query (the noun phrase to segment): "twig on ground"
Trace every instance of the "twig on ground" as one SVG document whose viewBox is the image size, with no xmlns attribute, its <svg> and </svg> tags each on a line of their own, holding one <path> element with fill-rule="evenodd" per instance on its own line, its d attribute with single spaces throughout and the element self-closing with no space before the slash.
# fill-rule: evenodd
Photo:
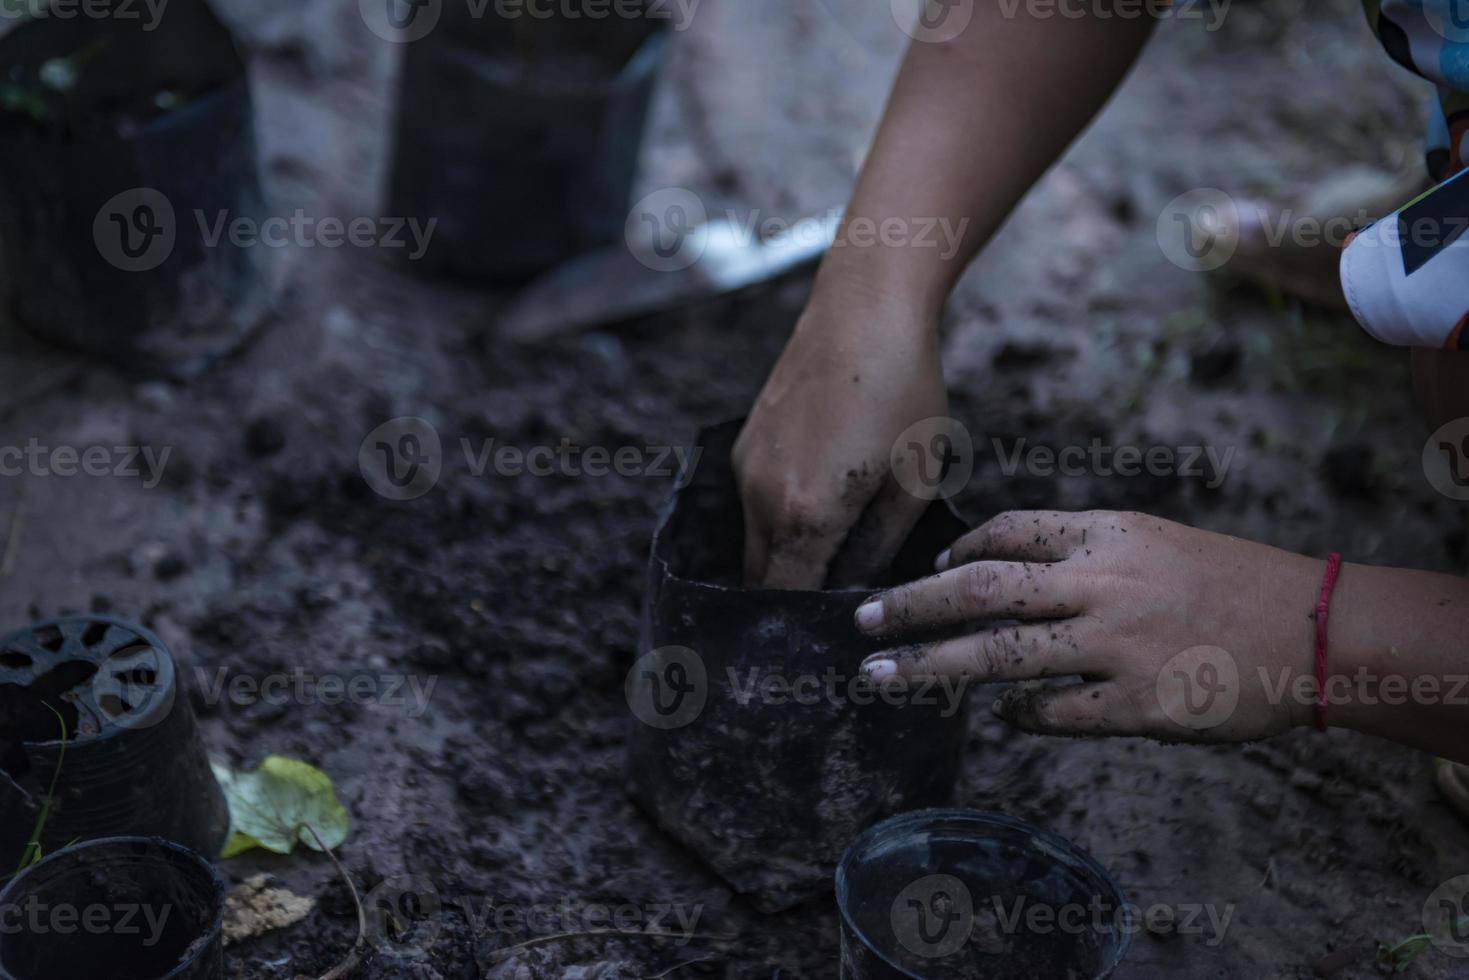
<svg viewBox="0 0 1469 980">
<path fill-rule="evenodd" d="M 487 958 L 492 962 L 500 962 L 528 949 L 543 945 L 583 938 L 605 937 L 609 936 L 631 938 L 668 939 L 690 941 L 695 939 L 713 942 L 735 942 L 739 936 L 676 932 L 660 930 L 622 930 L 610 928 L 568 932 L 538 937 L 493 951 Z"/>
<path fill-rule="evenodd" d="M 661 980 L 666 977 L 683 968 L 701 963 L 708 962 L 716 958 L 716 954 L 711 953 L 704 956 L 682 961 L 656 974 L 650 975 L 642 980 Z"/>
<path fill-rule="evenodd" d="M 361 961 L 367 926 L 365 911 L 356 887 L 349 873 L 331 849 L 325 845 L 315 829 L 309 824 L 304 824 L 305 828 L 309 831 L 319 847 L 330 859 L 338 872 L 347 885 L 356 909 L 358 920 L 358 928 L 356 937 L 352 947 L 340 962 L 318 978 L 318 980 L 340 980 L 356 968 Z"/>
</svg>

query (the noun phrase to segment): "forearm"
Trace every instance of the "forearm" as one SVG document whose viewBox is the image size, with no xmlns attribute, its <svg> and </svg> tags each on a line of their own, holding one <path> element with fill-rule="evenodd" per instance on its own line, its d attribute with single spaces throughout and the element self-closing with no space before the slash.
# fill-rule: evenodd
<svg viewBox="0 0 1469 980">
<path fill-rule="evenodd" d="M 1123 78 L 1151 31 L 1152 18 L 1005 17 L 1001 5 L 976 3 L 973 22 L 955 39 L 942 43 L 915 42 L 908 53 L 847 212 L 847 228 L 860 218 L 868 230 L 895 219 L 911 230 L 931 221 L 946 222 L 933 245 L 918 247 L 910 234 L 868 246 L 841 243 L 830 252 L 818 277 L 817 295 L 832 290 L 903 302 L 919 312 L 918 321 L 935 323 L 954 282 L 1023 196 L 1091 120 Z"/>
<path fill-rule="evenodd" d="M 1331 677 L 1327 688 L 1329 723 L 1377 735 L 1469 764 L 1469 631 L 1469 579 L 1425 572 L 1351 565 L 1344 567 L 1331 607 L 1329 625 Z"/>
</svg>

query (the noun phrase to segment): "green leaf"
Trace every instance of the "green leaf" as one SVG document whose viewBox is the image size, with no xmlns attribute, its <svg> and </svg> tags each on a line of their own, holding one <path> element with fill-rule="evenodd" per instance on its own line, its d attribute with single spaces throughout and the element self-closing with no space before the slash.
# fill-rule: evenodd
<svg viewBox="0 0 1469 980">
<path fill-rule="evenodd" d="M 282 854 L 290 854 L 298 841 L 320 851 L 313 830 L 326 848 L 336 848 L 346 839 L 349 826 L 348 813 L 337 799 L 331 779 L 323 772 L 304 762 L 272 754 L 253 772 L 237 772 L 213 763 L 214 774 L 227 799 L 231 821 L 231 833 L 221 856 L 227 858 L 255 847 Z"/>
<path fill-rule="evenodd" d="M 54 120 L 55 114 L 50 104 L 43 96 L 11 83 L 0 83 L 0 107 L 6 111 L 28 115 L 38 123 L 47 123 Z"/>
<path fill-rule="evenodd" d="M 1392 973 L 1402 973 L 1409 969 L 1415 959 L 1421 955 L 1431 944 L 1433 938 L 1427 934 L 1418 934 L 1406 938 L 1393 945 L 1378 942 L 1378 961 L 1380 965 L 1390 968 Z"/>
</svg>

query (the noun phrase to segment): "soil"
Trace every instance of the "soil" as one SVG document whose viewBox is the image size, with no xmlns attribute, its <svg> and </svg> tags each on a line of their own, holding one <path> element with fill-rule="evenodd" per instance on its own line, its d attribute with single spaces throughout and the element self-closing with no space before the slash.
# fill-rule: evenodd
<svg viewBox="0 0 1469 980">
<path fill-rule="evenodd" d="M 7 627 L 90 609 L 138 619 L 173 646 L 213 756 L 239 767 L 273 752 L 304 758 L 328 771 L 355 822 L 340 855 L 362 889 L 408 874 L 433 883 L 413 901 L 390 903 L 393 953 L 374 950 L 359 974 L 371 978 L 833 977 L 839 938 L 829 898 L 769 918 L 752 911 L 624 797 L 628 712 L 622 681 L 633 660 L 647 549 L 667 477 L 474 475 L 459 445 L 659 446 L 686 442 L 700 424 L 746 412 L 810 288 L 802 279 L 530 350 L 495 339 L 494 314 L 510 297 L 415 277 L 395 253 L 346 248 L 285 253 L 294 286 L 269 330 L 239 358 L 189 387 L 150 381 L 42 348 L 8 324 L 0 341 L 0 445 L 169 447 L 163 478 L 27 476 L 0 479 L 0 622 Z M 1155 217 L 1177 193 L 1208 185 L 1247 195 L 1295 192 L 1348 160 L 1391 169 L 1415 166 L 1428 92 L 1382 56 L 1351 0 L 1234 4 L 1221 31 L 1168 21 L 1118 100 L 1023 206 L 950 304 L 946 362 L 956 415 L 972 428 L 984 462 L 960 503 L 973 518 L 1024 505 L 1142 509 L 1320 555 L 1464 572 L 1465 511 L 1430 488 L 1418 463 L 1424 435 L 1408 394 L 1406 355 L 1374 346 L 1354 325 L 1169 265 L 1155 242 Z M 1034 821 L 1088 848 L 1138 904 L 1233 904 L 1225 939 L 1162 927 L 1137 937 L 1119 978 L 1376 976 L 1375 945 L 1419 932 L 1422 905 L 1437 884 L 1469 869 L 1469 831 L 1437 799 L 1424 755 L 1353 733 L 1295 734 L 1252 746 L 1189 747 L 1025 737 L 976 709 L 957 802 Z M 905 40 L 880 2 L 706 4 L 675 42 L 641 187 L 690 186 L 710 207 L 791 220 L 841 204 Z M 399 52 L 363 31 L 355 3 L 218 2 L 250 48 L 265 178 L 275 214 L 377 215 Z M 326 971 L 351 945 L 356 918 L 345 888 L 322 856 L 225 861 L 232 884 L 264 871 L 319 906 L 306 920 L 229 948 L 229 976 L 277 980 Z M 1005 477 L 993 445 L 1089 445 L 1094 437 L 1118 444 L 1234 447 L 1222 484 L 1208 478 Z M 567 902 L 574 913 L 593 903 L 698 911 L 694 942 L 599 936 L 496 955 L 512 943 L 557 930 L 501 921 L 493 912 Z M 372 493 L 357 466 L 363 438 L 386 419 L 412 415 L 432 422 L 444 442 L 444 473 L 428 495 L 398 503 Z M 273 703 L 210 693 L 215 681 L 302 671 L 434 681 L 428 712 L 393 703 Z M 1435 980 L 1463 975 L 1463 963 L 1430 949 L 1408 975 Z M 1241 351 L 1194 368 L 1195 353 L 1224 338 Z"/>
</svg>

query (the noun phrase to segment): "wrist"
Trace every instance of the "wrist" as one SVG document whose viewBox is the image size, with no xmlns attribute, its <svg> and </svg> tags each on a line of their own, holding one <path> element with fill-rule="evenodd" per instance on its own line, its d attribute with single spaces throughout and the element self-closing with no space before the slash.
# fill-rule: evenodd
<svg viewBox="0 0 1469 980">
<path fill-rule="evenodd" d="M 1375 615 L 1363 592 L 1359 574 L 1368 569 L 1339 562 L 1332 581 L 1330 560 L 1303 558 L 1303 578 L 1292 582 L 1292 626 L 1283 634 L 1291 648 L 1286 661 L 1297 665 L 1292 685 L 1289 709 L 1291 727 L 1319 728 L 1323 720 L 1327 728 L 1356 728 L 1361 704 L 1352 686 L 1363 670 L 1365 653 L 1363 621 L 1371 622 Z M 1318 633 L 1318 616 L 1323 625 Z"/>
<path fill-rule="evenodd" d="M 1261 577 L 1262 587 L 1266 589 L 1266 608 L 1275 607 L 1274 615 L 1260 619 L 1267 633 L 1260 641 L 1267 655 L 1264 661 L 1273 665 L 1274 676 L 1260 678 L 1277 709 L 1285 716 L 1287 728 L 1314 727 L 1316 723 L 1316 639 L 1315 616 L 1327 562 L 1307 556 L 1288 554 L 1282 556 L 1275 575 Z M 1336 649 L 1328 644 L 1327 653 L 1328 675 L 1335 669 Z M 1328 723 L 1335 722 L 1328 709 Z"/>
<path fill-rule="evenodd" d="M 1329 628 L 1328 722 L 1331 727 L 1352 729 L 1438 752 L 1446 734 L 1463 731 L 1465 685 L 1460 648 L 1469 623 L 1469 583 L 1458 577 L 1409 570 L 1355 565 L 1344 566 L 1332 604 Z"/>
<path fill-rule="evenodd" d="M 1462 616 L 1453 610 L 1464 601 L 1464 581 L 1429 573 L 1356 565 L 1344 567 L 1333 605 L 1330 629 L 1332 679 L 1327 689 L 1330 725 L 1411 741 L 1410 729 L 1431 724 L 1449 706 L 1442 697 L 1450 672 L 1441 651 L 1458 650 L 1462 632 Z"/>
<path fill-rule="evenodd" d="M 1380 706 L 1374 688 L 1384 673 L 1393 671 L 1396 648 L 1391 638 L 1398 611 L 1382 606 L 1382 596 L 1374 595 L 1372 581 L 1378 570 L 1363 566 L 1344 566 L 1333 603 L 1333 614 L 1329 629 L 1328 687 L 1326 692 L 1329 724 L 1334 727 L 1371 730 Z"/>
<path fill-rule="evenodd" d="M 879 318 L 893 330 L 911 336 L 929 334 L 937 336 L 939 323 L 953 281 L 944 276 L 945 271 L 923 257 L 915 258 L 912 249 L 844 246 L 838 245 L 828 252 L 817 273 L 809 306 L 813 311 L 834 314 L 823 319 L 872 321 Z"/>
</svg>

